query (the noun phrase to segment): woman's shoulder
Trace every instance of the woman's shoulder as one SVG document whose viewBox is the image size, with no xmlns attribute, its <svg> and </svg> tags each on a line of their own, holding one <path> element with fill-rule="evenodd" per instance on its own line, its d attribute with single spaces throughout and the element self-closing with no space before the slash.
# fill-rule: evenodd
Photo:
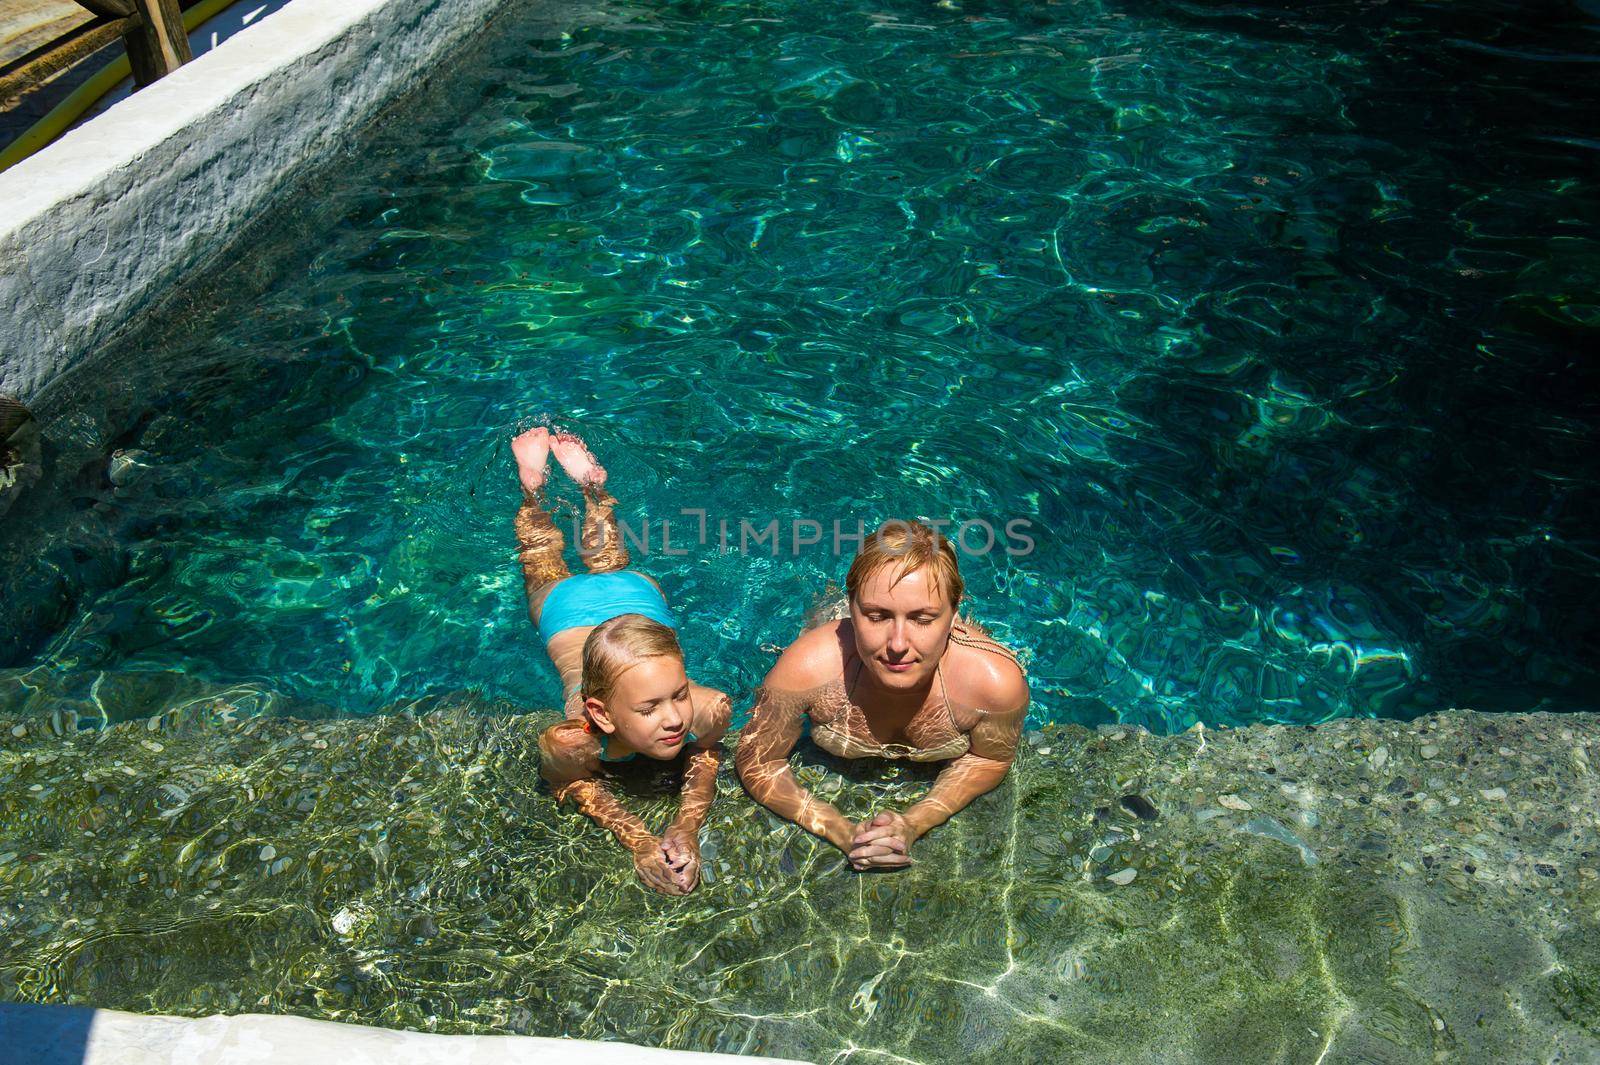
<svg viewBox="0 0 1600 1065">
<path fill-rule="evenodd" d="M 1028 690 L 1025 669 L 1015 652 L 988 634 L 977 622 L 963 618 L 952 629 L 951 646 L 957 653 L 953 671 L 959 679 L 963 702 L 998 709 L 1027 704 Z"/>
<path fill-rule="evenodd" d="M 1021 664 L 1016 652 L 990 634 L 981 623 L 972 618 L 963 616 L 957 618 L 952 628 L 951 638 L 956 644 L 989 653 L 1009 662 L 1021 671 Z"/>
<path fill-rule="evenodd" d="M 848 623 L 848 619 L 828 621 L 806 630 L 785 649 L 765 679 L 764 686 L 792 691 L 806 691 L 839 679 L 843 670 Z"/>
</svg>

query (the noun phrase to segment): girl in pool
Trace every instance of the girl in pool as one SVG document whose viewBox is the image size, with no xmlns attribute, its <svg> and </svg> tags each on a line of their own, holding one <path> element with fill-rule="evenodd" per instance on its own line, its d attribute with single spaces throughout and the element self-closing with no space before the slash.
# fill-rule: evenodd
<svg viewBox="0 0 1600 1065">
<path fill-rule="evenodd" d="M 700 865 L 698 833 L 711 804 L 732 704 L 725 694 L 688 680 L 673 618 L 655 580 L 627 568 L 630 560 L 613 518 L 616 501 L 605 489 L 606 472 L 576 435 L 551 432 L 540 426 L 512 440 L 524 497 L 515 522 L 530 614 L 564 683 L 566 719 L 540 735 L 541 775 L 553 786 L 558 801 L 574 800 L 581 811 L 610 832 L 632 853 L 637 874 L 648 887 L 667 895 L 685 895 L 697 885 Z M 640 756 L 662 761 L 684 758 L 682 801 L 678 816 L 658 838 L 611 794 L 604 782 L 607 765 Z M 564 538 L 542 505 L 548 455 L 553 452 L 562 469 L 583 489 L 585 508 L 580 555 L 589 572 L 573 576 L 563 560 Z"/>
</svg>

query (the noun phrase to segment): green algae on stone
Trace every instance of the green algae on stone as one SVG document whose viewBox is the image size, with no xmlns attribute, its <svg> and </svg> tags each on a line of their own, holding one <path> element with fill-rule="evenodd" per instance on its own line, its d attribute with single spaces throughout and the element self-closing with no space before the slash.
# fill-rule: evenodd
<svg viewBox="0 0 1600 1065">
<path fill-rule="evenodd" d="M 726 774 L 704 835 L 705 884 L 682 901 L 646 893 L 609 837 L 538 788 L 535 737 L 549 715 L 524 716 L 460 695 L 362 719 L 241 718 L 188 691 L 182 709 L 101 728 L 56 730 L 39 705 L 0 724 L 0 982 L 17 998 L 172 1013 L 270 1011 L 445 1032 L 527 1032 L 833 1060 L 857 1050 L 917 1061 L 1519 1060 L 1600 1053 L 1594 1026 L 1595 778 L 1587 766 L 1600 736 L 1594 716 L 1448 714 L 1409 723 L 1346 720 L 1311 730 L 1276 727 L 1158 737 L 1134 729 L 1049 727 L 1031 736 L 1012 778 L 916 846 L 916 865 L 896 875 L 855 876 L 833 849 L 753 805 Z M 839 762 L 809 749 L 795 756 L 799 774 L 856 818 L 916 796 L 932 777 L 927 770 Z M 617 787 L 653 825 L 675 810 L 670 768 L 651 763 L 624 775 Z M 1308 866 L 1292 846 L 1238 830 L 1253 817 L 1290 827 L 1320 858 Z M 1119 799 L 1143 795 L 1159 816 L 1142 820 Z M 1225 793 L 1248 797 L 1249 812 L 1218 806 Z"/>
</svg>

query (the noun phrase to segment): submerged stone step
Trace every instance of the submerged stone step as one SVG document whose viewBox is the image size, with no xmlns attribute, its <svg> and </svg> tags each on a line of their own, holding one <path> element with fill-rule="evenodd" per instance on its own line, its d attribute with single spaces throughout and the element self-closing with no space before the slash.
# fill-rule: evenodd
<svg viewBox="0 0 1600 1065">
<path fill-rule="evenodd" d="M 1445 713 L 1409 722 L 1364 719 L 1171 735 L 1047 726 L 1004 784 L 916 845 L 914 866 L 896 875 L 856 876 L 832 848 L 753 805 L 726 771 L 703 837 L 706 881 L 684 900 L 647 893 L 612 839 L 539 787 L 535 735 L 555 714 L 497 714 L 465 696 L 435 699 L 429 712 L 325 719 L 156 716 L 58 736 L 38 714 L 0 719 L 0 980 L 19 999 L 158 1013 L 282 1013 L 444 1033 L 549 1035 L 825 1061 L 856 1048 L 923 1062 L 1347 1060 L 1587 1060 L 1600 1056 L 1600 851 L 1597 846 L 1599 715 Z M 794 759 L 797 775 L 856 819 L 920 795 L 931 775 L 912 768 L 844 764 L 804 746 Z M 675 812 L 672 767 L 651 764 L 619 778 L 623 800 L 658 828 Z M 1131 793 L 1160 811 L 1151 821 L 1119 802 Z"/>
</svg>

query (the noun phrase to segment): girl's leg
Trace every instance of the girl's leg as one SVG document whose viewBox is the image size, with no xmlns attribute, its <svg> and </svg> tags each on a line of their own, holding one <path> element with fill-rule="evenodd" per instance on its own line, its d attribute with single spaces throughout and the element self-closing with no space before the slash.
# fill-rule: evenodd
<svg viewBox="0 0 1600 1065">
<path fill-rule="evenodd" d="M 536 605 L 542 601 L 544 590 L 554 583 L 569 577 L 571 573 L 563 557 L 564 537 L 536 498 L 526 496 L 516 515 L 515 526 L 518 542 L 518 555 L 522 568 L 531 617 L 537 622 Z"/>
<path fill-rule="evenodd" d="M 602 488 L 597 490 L 585 489 L 585 509 L 580 556 L 591 573 L 601 573 L 625 570 L 630 566 L 631 558 L 619 530 L 614 513 L 617 500 Z"/>
<path fill-rule="evenodd" d="M 561 433 L 551 441 L 550 448 L 565 471 L 583 490 L 585 505 L 580 554 L 588 570 L 594 574 L 627 569 L 631 561 L 614 514 L 617 501 L 605 488 L 607 473 L 575 434 Z"/>
<path fill-rule="evenodd" d="M 511 441 L 524 497 L 515 519 L 515 528 L 531 618 L 537 622 L 537 608 L 548 586 L 571 575 L 563 557 L 564 537 L 542 505 L 542 494 L 550 445 L 547 429 L 540 427 L 520 435 Z"/>
</svg>

